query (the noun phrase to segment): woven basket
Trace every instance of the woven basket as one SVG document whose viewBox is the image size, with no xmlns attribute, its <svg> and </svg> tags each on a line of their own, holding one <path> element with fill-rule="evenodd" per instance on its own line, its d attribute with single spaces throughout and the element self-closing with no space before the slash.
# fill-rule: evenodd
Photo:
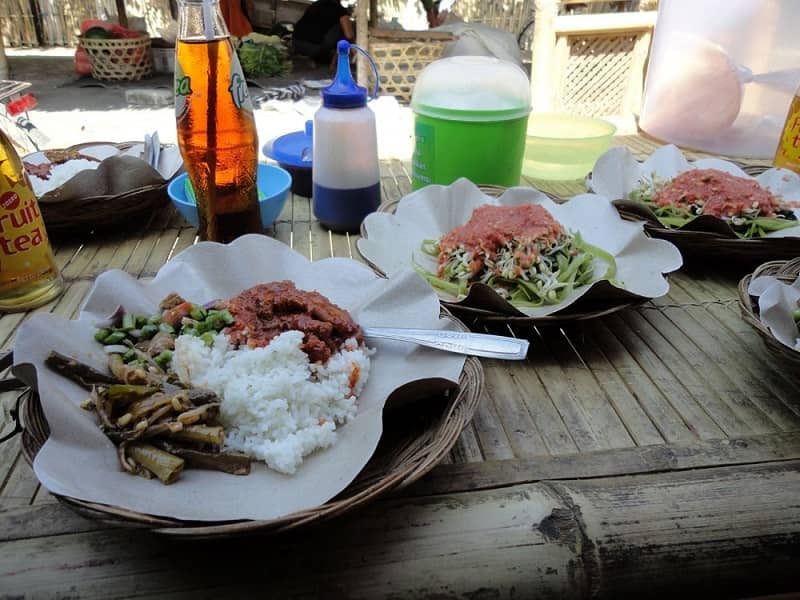
<svg viewBox="0 0 800 600">
<path fill-rule="evenodd" d="M 105 231 L 124 225 L 128 228 L 137 224 L 142 224 L 158 209 L 168 203 L 167 183 L 145 186 L 117 195 L 92 196 L 64 201 L 51 202 L 39 199 L 39 205 L 49 234 L 80 234 L 90 231 Z M 107 142 L 91 142 L 74 145 L 65 150 L 70 151 L 98 145 L 115 145 L 122 152 L 138 142 L 111 143 Z"/>
<path fill-rule="evenodd" d="M 502 323 L 524 325 L 558 325 L 567 322 L 588 320 L 603 317 L 629 308 L 633 308 L 647 302 L 648 298 L 640 298 L 633 301 L 621 298 L 602 302 L 580 299 L 569 307 L 557 313 L 541 317 L 517 316 L 469 306 L 440 299 L 441 304 L 450 312 L 464 322 L 474 327 L 483 323 Z M 499 197 L 507 189 L 503 186 L 491 185 L 478 185 L 479 189 L 486 194 L 493 197 Z M 376 210 L 379 212 L 395 213 L 400 200 L 395 200 L 383 204 Z M 378 274 L 385 277 L 385 273 L 376 265 L 362 255 L 361 258 Z M 369 237 L 362 222 L 360 233 L 363 238 Z M 555 202 L 560 203 L 564 201 L 550 194 L 545 194 Z"/>
<path fill-rule="evenodd" d="M 255 533 L 277 533 L 336 517 L 363 505 L 389 492 L 403 488 L 417 480 L 429 471 L 447 455 L 466 426 L 471 420 L 481 398 L 484 382 L 483 370 L 477 358 L 467 357 L 457 388 L 444 393 L 421 392 L 413 403 L 391 408 L 391 399 L 384 413 L 384 430 L 378 447 L 368 463 L 351 484 L 337 496 L 323 505 L 273 520 L 253 521 L 196 522 L 155 516 L 97 503 L 56 495 L 59 501 L 84 516 L 117 526 L 144 528 L 166 535 L 183 538 L 222 538 Z M 38 395 L 29 393 L 21 410 L 24 417 L 22 447 L 25 458 L 32 465 L 35 457 L 49 436 L 49 429 Z"/>
<path fill-rule="evenodd" d="M 401 102 L 410 102 L 417 77 L 426 66 L 439 58 L 445 46 L 456 38 L 444 32 L 418 31 L 371 30 L 369 34 L 369 52 L 377 66 L 380 80 L 380 91 L 385 94 L 393 95 Z M 370 86 L 375 82 L 370 81 Z"/>
<path fill-rule="evenodd" d="M 790 364 L 796 369 L 800 369 L 800 351 L 790 348 L 779 342 L 759 318 L 759 310 L 757 298 L 751 296 L 748 291 L 751 280 L 761 276 L 774 276 L 784 283 L 791 284 L 800 276 L 800 256 L 789 261 L 773 261 L 762 264 L 752 273 L 741 279 L 738 286 L 740 311 L 743 320 L 752 326 L 761 336 L 767 348 L 774 356 L 785 361 Z"/>
<path fill-rule="evenodd" d="M 149 36 L 144 35 L 136 38 L 102 39 L 79 37 L 79 43 L 86 50 L 90 61 L 92 78 L 100 80 L 138 80 L 152 75 L 152 67 L 150 47 L 151 41 Z"/>
<path fill-rule="evenodd" d="M 736 269 L 751 269 L 766 261 L 777 260 L 790 260 L 800 255 L 800 237 L 742 239 L 737 237 L 727 237 L 714 232 L 666 228 L 652 216 L 646 218 L 643 213 L 628 210 L 618 206 L 618 211 L 622 217 L 631 220 L 645 220 L 645 231 L 653 237 L 666 240 L 678 247 L 687 262 L 702 263 L 715 263 Z M 772 167 L 761 165 L 746 165 L 733 161 L 749 175 L 754 177 Z"/>
</svg>

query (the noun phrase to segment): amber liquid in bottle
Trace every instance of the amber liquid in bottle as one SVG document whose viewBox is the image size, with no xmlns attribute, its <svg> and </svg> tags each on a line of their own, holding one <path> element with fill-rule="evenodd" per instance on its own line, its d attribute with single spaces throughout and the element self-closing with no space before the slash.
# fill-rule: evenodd
<svg viewBox="0 0 800 600">
<path fill-rule="evenodd" d="M 59 295 L 63 289 L 63 281 L 57 266 L 35 195 L 31 187 L 21 161 L 7 136 L 0 130 L 0 311 L 4 312 L 25 310 L 41 305 Z"/>
<path fill-rule="evenodd" d="M 262 231 L 256 181 L 258 152 L 256 125 L 245 81 L 235 52 L 225 30 L 218 28 L 219 38 L 207 40 L 188 36 L 192 6 L 183 6 L 181 17 L 187 39 L 179 38 L 176 47 L 176 111 L 178 142 L 197 202 L 199 222 L 198 231 L 201 239 L 222 242 L 228 242 L 245 233 L 256 233 Z"/>
<path fill-rule="evenodd" d="M 791 103 L 785 123 L 779 139 L 778 145 L 773 162 L 773 166 L 784 168 L 800 173 L 800 89 L 795 94 Z"/>
</svg>

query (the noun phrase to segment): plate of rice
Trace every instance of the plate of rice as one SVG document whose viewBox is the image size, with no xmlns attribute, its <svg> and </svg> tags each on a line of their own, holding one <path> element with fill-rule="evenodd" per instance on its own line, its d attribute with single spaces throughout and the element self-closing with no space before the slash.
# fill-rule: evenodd
<svg viewBox="0 0 800 600">
<path fill-rule="evenodd" d="M 141 514 L 197 522 L 280 519 L 321 506 L 347 487 L 373 455 L 383 432 L 383 408 L 392 392 L 413 382 L 430 382 L 432 388 L 456 387 L 465 365 L 464 357 L 391 341 L 365 344 L 358 328 L 370 326 L 453 328 L 451 320 L 441 319 L 438 298 L 411 270 L 389 281 L 376 276 L 369 268 L 349 259 L 327 259 L 312 263 L 271 237 L 250 234 L 229 245 L 201 242 L 173 258 L 151 282 L 143 283 L 118 270 L 100 275 L 76 320 L 66 320 L 51 314 L 35 314 L 17 333 L 14 373 L 36 388 L 51 433 L 35 457 L 34 469 L 43 486 L 59 496 Z M 199 469 L 185 469 L 175 483 L 168 485 L 126 473 L 119 463 L 118 449 L 85 409 L 86 390 L 46 368 L 45 362 L 52 348 L 98 370 L 105 370 L 120 338 L 99 342 L 98 325 L 121 307 L 129 315 L 159 315 L 157 327 L 176 329 L 168 370 L 187 386 L 209 390 L 220 398 L 219 420 L 225 429 L 224 449 L 252 457 L 251 474 L 243 476 Z M 214 315 L 226 310 L 233 321 L 200 331 L 203 321 L 190 310 L 197 306 Z M 265 289 L 289 291 L 267 314 L 263 301 Z M 323 298 L 327 304 L 312 305 L 303 317 L 296 309 L 298 292 L 308 301 Z M 127 330 L 141 334 L 147 323 L 132 316 Z M 184 305 L 158 306 L 171 293 L 185 300 Z M 124 366 L 129 372 L 142 368 L 134 351 Z M 340 314 L 351 317 L 354 328 L 341 327 Z M 171 313 L 182 306 L 188 310 L 176 321 Z M 142 428 L 162 426 L 162 422 L 145 423 Z"/>
</svg>

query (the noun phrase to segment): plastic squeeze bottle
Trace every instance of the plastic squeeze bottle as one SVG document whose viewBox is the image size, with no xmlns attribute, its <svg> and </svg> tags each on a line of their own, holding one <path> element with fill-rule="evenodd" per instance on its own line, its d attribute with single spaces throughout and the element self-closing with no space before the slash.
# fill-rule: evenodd
<svg viewBox="0 0 800 600">
<path fill-rule="evenodd" d="M 329 229 L 342 232 L 357 232 L 364 217 L 375 210 L 380 204 L 380 191 L 376 125 L 374 112 L 367 106 L 367 89 L 356 84 L 352 77 L 349 61 L 350 43 L 342 39 L 337 46 L 338 57 L 336 77 L 331 85 L 322 90 L 322 107 L 314 114 L 313 127 L 313 141 L 312 210 L 319 221 Z M 361 47 L 352 46 L 361 51 Z"/>
</svg>

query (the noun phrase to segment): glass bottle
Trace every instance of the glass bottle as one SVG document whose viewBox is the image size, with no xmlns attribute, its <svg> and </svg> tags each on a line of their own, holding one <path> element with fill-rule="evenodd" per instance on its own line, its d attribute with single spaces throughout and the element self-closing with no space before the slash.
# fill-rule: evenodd
<svg viewBox="0 0 800 600">
<path fill-rule="evenodd" d="M 175 73 L 175 104 L 178 143 L 197 203 L 200 239 L 222 242 L 228 242 L 243 234 L 262 231 L 257 186 L 258 140 L 252 105 L 240 64 L 221 13 L 218 0 L 179 0 L 179 33 L 176 48 Z"/>
<path fill-rule="evenodd" d="M 773 166 L 784 168 L 800 173 L 800 88 L 798 88 L 791 102 L 783 129 L 779 138 L 778 144 L 773 162 Z"/>
<path fill-rule="evenodd" d="M 8 137 L 0 129 L 0 311 L 10 312 L 34 308 L 58 296 L 63 290 L 64 285 L 46 231 L 37 200 L 23 167 L 22 162 Z"/>
</svg>

